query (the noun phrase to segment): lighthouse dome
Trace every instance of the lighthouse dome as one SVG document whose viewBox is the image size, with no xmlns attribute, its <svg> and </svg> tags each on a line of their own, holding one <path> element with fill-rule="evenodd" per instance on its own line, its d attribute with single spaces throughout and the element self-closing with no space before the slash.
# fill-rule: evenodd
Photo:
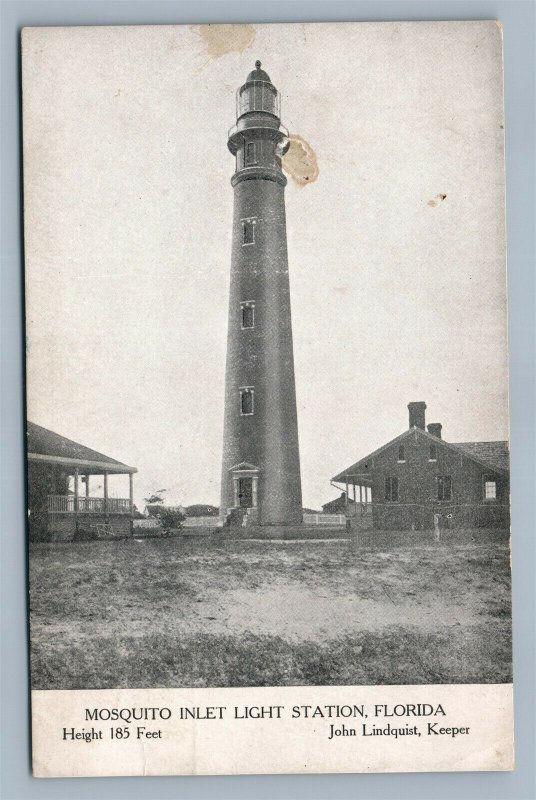
<svg viewBox="0 0 536 800">
<path fill-rule="evenodd" d="M 280 96 L 277 90 L 271 82 L 269 75 L 261 68 L 261 61 L 255 61 L 255 70 L 250 72 L 245 83 L 237 90 L 237 121 L 245 114 L 253 112 L 261 112 L 268 113 L 279 118 L 280 112 Z"/>
<path fill-rule="evenodd" d="M 254 81 L 259 81 L 267 83 L 271 83 L 270 77 L 265 71 L 261 69 L 261 62 L 256 60 L 255 65 L 255 69 L 250 72 L 247 77 L 246 82 L 247 83 Z"/>
</svg>

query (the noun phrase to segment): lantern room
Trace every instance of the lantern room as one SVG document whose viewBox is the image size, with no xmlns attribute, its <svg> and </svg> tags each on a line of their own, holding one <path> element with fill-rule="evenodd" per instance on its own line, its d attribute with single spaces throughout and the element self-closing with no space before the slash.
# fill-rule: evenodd
<svg viewBox="0 0 536 800">
<path fill-rule="evenodd" d="M 261 61 L 256 61 L 255 66 L 255 70 L 251 71 L 247 77 L 246 82 L 237 90 L 236 99 L 236 110 L 237 120 L 244 115 L 253 112 L 262 112 L 271 114 L 279 119 L 280 115 L 280 94 L 272 84 L 270 78 L 266 72 L 261 69 Z"/>
</svg>

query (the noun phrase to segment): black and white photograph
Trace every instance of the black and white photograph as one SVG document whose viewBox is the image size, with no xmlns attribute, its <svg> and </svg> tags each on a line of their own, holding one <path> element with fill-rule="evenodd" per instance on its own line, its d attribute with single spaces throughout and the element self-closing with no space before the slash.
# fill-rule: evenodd
<svg viewBox="0 0 536 800">
<path fill-rule="evenodd" d="M 31 681 L 34 691 L 251 687 L 364 687 L 511 684 L 510 509 L 502 43 L 500 24 L 483 22 L 26 28 L 22 33 L 27 359 L 27 436 Z"/>
</svg>

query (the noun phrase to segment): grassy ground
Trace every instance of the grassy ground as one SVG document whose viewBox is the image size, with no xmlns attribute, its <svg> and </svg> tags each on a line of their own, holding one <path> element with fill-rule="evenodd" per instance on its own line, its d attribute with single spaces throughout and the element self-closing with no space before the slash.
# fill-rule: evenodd
<svg viewBox="0 0 536 800">
<path fill-rule="evenodd" d="M 430 544 L 391 548 L 355 547 L 346 542 L 215 542 L 151 539 L 32 546 L 30 556 L 32 675 L 34 688 L 84 688 L 273 685 L 314 685 L 426 683 L 489 683 L 511 681 L 511 637 L 509 551 L 503 544 Z"/>
</svg>

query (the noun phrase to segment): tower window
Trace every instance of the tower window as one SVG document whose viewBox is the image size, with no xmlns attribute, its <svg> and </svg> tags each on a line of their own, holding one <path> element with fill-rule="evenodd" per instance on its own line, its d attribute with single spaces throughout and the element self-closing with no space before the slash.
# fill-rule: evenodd
<svg viewBox="0 0 536 800">
<path fill-rule="evenodd" d="M 430 450 L 429 461 L 436 461 L 437 459 L 437 448 L 435 444 L 431 444 L 433 445 L 430 445 Z"/>
<path fill-rule="evenodd" d="M 252 302 L 245 302 L 241 304 L 241 325 L 242 329 L 255 328 L 255 304 Z"/>
<path fill-rule="evenodd" d="M 256 154 L 256 142 L 249 142 L 246 144 L 245 159 L 245 165 L 248 166 L 253 165 L 257 163 Z"/>
<path fill-rule="evenodd" d="M 399 494 L 398 489 L 398 477 L 387 477 L 385 480 L 385 499 L 389 501 L 398 501 Z"/>
<path fill-rule="evenodd" d="M 254 244 L 255 240 L 255 229 L 256 219 L 252 218 L 242 220 L 242 244 L 247 245 Z"/>
<path fill-rule="evenodd" d="M 405 462 L 405 450 L 403 445 L 400 445 L 398 449 L 398 462 Z"/>
<path fill-rule="evenodd" d="M 437 496 L 438 500 L 442 501 L 451 500 L 452 496 L 452 483 L 451 476 L 439 476 L 437 479 Z"/>
<path fill-rule="evenodd" d="M 484 500 L 493 500 L 497 499 L 497 486 L 496 481 L 486 480 L 484 484 Z"/>
<path fill-rule="evenodd" d="M 240 390 L 240 411 L 241 415 L 252 415 L 254 411 L 254 391 L 253 387 L 242 387 Z"/>
</svg>

